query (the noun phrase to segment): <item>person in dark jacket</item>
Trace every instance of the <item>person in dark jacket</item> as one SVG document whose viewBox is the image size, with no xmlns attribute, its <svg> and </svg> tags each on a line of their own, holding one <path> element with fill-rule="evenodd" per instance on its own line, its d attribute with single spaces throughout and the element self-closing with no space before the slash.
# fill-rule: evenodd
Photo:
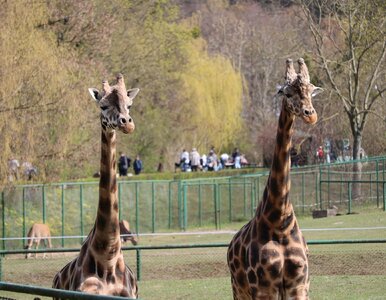
<svg viewBox="0 0 386 300">
<path fill-rule="evenodd" d="M 118 162 L 119 176 L 127 176 L 128 170 L 128 169 L 130 166 L 130 162 L 131 162 L 130 158 L 125 155 L 124 153 L 120 152 L 120 157 Z"/>
<path fill-rule="evenodd" d="M 139 175 L 141 172 L 143 168 L 143 164 L 139 156 L 138 154 L 133 164 L 134 171 L 136 175 Z"/>
</svg>

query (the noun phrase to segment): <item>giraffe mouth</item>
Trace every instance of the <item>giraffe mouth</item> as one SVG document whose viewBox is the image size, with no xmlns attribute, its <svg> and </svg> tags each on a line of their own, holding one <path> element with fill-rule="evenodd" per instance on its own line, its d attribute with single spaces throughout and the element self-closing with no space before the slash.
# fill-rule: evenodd
<svg viewBox="0 0 386 300">
<path fill-rule="evenodd" d="M 307 124 L 311 124 L 311 125 L 316 123 L 318 118 L 316 113 L 314 113 L 310 115 L 302 115 L 302 117 L 303 121 Z"/>
<path fill-rule="evenodd" d="M 131 122 L 129 123 L 120 125 L 119 127 L 118 125 L 118 129 L 125 134 L 129 134 L 133 132 L 135 128 L 135 126 L 133 122 Z"/>
</svg>

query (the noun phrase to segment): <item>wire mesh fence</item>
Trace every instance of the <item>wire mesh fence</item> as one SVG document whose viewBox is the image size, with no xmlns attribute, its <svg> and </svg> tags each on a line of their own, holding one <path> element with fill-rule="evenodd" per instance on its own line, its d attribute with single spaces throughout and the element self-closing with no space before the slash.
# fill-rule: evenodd
<svg viewBox="0 0 386 300">
<path fill-rule="evenodd" d="M 243 176 L 210 178 L 199 180 L 127 181 L 118 181 L 118 195 L 120 219 L 128 220 L 136 233 L 160 232 L 170 230 L 185 230 L 199 225 L 219 230 L 223 224 L 248 220 L 253 214 L 263 194 L 268 177 L 267 171 Z M 13 240 L 9 238 L 26 236 L 29 228 L 34 223 L 46 223 L 51 227 L 51 236 L 63 236 L 61 240 L 55 239 L 53 242 L 56 247 L 67 247 L 72 246 L 65 236 L 80 236 L 80 242 L 93 226 L 96 214 L 96 204 L 98 200 L 98 182 L 87 183 L 65 183 L 45 185 L 23 185 L 5 189 L 0 195 L 0 233 L 2 238 L 1 245 L 2 249 L 17 249 L 23 246 L 20 240 Z M 336 206 L 340 213 L 350 213 L 354 211 L 386 207 L 386 195 L 385 158 L 376 158 L 358 162 L 330 164 L 291 169 L 291 200 L 297 215 L 310 215 L 315 210 Z"/>
<path fill-rule="evenodd" d="M 201 295 L 209 299 L 232 299 L 229 273 L 226 261 L 227 244 L 207 244 L 205 245 L 189 245 L 125 248 L 124 253 L 126 262 L 135 272 L 140 279 L 139 285 L 140 299 L 196 299 Z M 386 239 L 376 241 L 329 241 L 325 242 L 309 241 L 310 255 L 311 297 L 315 299 L 381 299 L 384 295 L 384 284 L 386 277 Z M 46 287 L 50 287 L 55 273 L 60 269 L 78 253 L 75 252 L 55 252 L 49 254 L 44 260 L 41 256 L 31 259 L 25 259 L 22 253 L 7 254 L 1 260 L 1 276 L 2 281 Z M 330 280 L 335 277 L 335 283 L 346 287 L 346 298 L 338 297 L 340 290 L 330 286 L 334 284 Z M 7 295 L 16 299 L 32 299 L 20 295 L 0 293 L 2 295 Z M 363 290 L 359 294 L 355 294 L 358 288 Z M 139 256 L 135 251 L 140 251 Z"/>
</svg>

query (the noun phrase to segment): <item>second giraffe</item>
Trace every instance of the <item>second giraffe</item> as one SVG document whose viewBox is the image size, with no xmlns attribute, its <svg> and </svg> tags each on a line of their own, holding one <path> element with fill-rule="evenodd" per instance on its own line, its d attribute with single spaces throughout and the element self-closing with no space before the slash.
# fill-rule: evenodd
<svg viewBox="0 0 386 300">
<path fill-rule="evenodd" d="M 256 210 L 255 217 L 237 232 L 230 243 L 228 250 L 228 264 L 230 271 L 234 299 L 308 299 L 309 285 L 308 260 L 308 249 L 299 227 L 289 196 L 290 188 L 290 151 L 295 117 L 300 117 L 306 124 L 314 124 L 317 120 L 317 115 L 310 99 L 322 90 L 310 83 L 310 79 L 307 67 L 303 59 L 298 59 L 299 73 L 295 71 L 292 60 L 288 59 L 286 63 L 285 84 L 278 90 L 278 96 L 282 98 L 282 106 L 279 118 L 273 160 L 268 180 L 264 192 L 262 200 Z"/>
</svg>

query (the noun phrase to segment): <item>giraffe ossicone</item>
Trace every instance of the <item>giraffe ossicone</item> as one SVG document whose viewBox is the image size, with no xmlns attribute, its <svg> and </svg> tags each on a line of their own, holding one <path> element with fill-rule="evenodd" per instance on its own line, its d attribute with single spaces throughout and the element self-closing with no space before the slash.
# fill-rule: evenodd
<svg viewBox="0 0 386 300">
<path fill-rule="evenodd" d="M 95 223 L 88 236 L 82 245 L 79 255 L 56 274 L 53 283 L 54 288 L 79 291 L 96 294 L 121 296 L 133 298 L 138 298 L 137 280 L 134 273 L 125 263 L 121 247 L 116 174 L 116 131 L 118 130 L 126 134 L 132 133 L 135 128 L 134 122 L 130 114 L 130 109 L 134 99 L 138 93 L 139 89 L 126 90 L 122 74 L 118 74 L 116 84 L 111 87 L 107 81 L 103 81 L 101 91 L 95 88 L 89 88 L 90 95 L 98 104 L 101 110 L 100 114 L 101 130 L 101 149 L 100 170 L 99 199 Z"/>
<path fill-rule="evenodd" d="M 296 116 L 301 118 L 306 124 L 315 124 L 317 120 L 317 115 L 312 103 L 312 97 L 322 90 L 310 83 L 310 78 L 307 67 L 303 59 L 298 60 L 299 72 L 295 71 L 292 59 L 286 59 L 285 84 L 279 87 L 278 95 L 282 100 L 282 106 L 278 122 L 275 147 L 272 165 L 262 199 L 257 208 L 255 216 L 237 232 L 231 241 L 228 249 L 227 258 L 231 276 L 231 281 L 234 299 L 309 299 L 308 248 L 297 221 L 289 195 L 291 185 L 290 180 L 290 152 L 294 121 Z"/>
</svg>

